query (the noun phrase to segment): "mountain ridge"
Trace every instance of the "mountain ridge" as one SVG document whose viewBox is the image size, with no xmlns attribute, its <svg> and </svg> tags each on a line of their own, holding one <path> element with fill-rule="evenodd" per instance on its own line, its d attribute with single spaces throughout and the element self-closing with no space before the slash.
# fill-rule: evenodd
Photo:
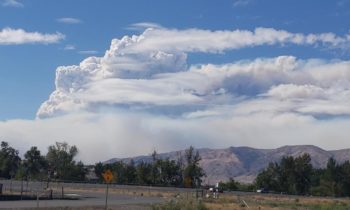
<svg viewBox="0 0 350 210">
<path fill-rule="evenodd" d="M 230 178 L 243 182 L 253 182 L 257 174 L 267 166 L 271 162 L 278 162 L 283 156 L 291 156 L 296 157 L 306 153 L 310 154 L 312 165 L 317 168 L 322 168 L 326 167 L 328 159 L 332 157 L 339 163 L 350 160 L 350 149 L 329 150 L 325 150 L 319 147 L 312 145 L 287 145 L 274 149 L 258 149 L 256 148 L 243 146 L 239 147 L 231 147 L 220 149 L 216 149 L 204 148 L 196 149 L 202 158 L 200 164 L 207 176 L 204 179 L 204 183 L 209 184 L 213 184 L 220 181 L 226 181 Z M 138 156 L 126 158 L 115 158 L 105 161 L 105 163 L 111 163 L 119 161 L 129 162 L 132 158 L 136 164 L 142 161 L 148 162 L 152 161 L 151 155 L 144 155 L 142 156 Z M 158 158 L 165 159 L 165 158 L 176 159 L 183 155 L 185 150 L 178 150 L 180 151 L 175 151 L 158 154 Z"/>
</svg>

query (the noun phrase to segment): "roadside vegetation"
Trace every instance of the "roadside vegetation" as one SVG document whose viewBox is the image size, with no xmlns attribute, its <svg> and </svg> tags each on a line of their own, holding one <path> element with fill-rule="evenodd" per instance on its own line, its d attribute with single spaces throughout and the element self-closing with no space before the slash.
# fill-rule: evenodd
<svg viewBox="0 0 350 210">
<path fill-rule="evenodd" d="M 127 161 L 118 161 L 110 164 L 106 164 L 99 162 L 92 166 L 87 166 L 82 163 L 75 160 L 79 149 L 64 142 L 58 142 L 48 147 L 48 152 L 44 155 L 34 146 L 27 151 L 21 160 L 18 151 L 7 143 L 8 142 L 1 142 L 0 159 L 0 178 L 9 179 L 47 181 L 53 180 L 60 181 L 88 181 L 87 178 L 92 173 L 94 177 L 92 181 L 102 183 L 103 181 L 102 173 L 108 169 L 112 171 L 113 175 L 113 183 L 120 184 L 167 186 L 195 188 L 202 187 L 202 178 L 206 175 L 199 164 L 201 158 L 198 152 L 191 146 L 183 153 L 179 153 L 177 159 L 161 158 L 155 150 L 150 161 L 141 161 L 136 164 L 133 160 Z M 271 192 L 279 194 L 326 196 L 338 197 L 345 196 L 350 196 L 350 162 L 346 161 L 340 164 L 336 162 L 334 158 L 329 158 L 326 168 L 314 168 L 311 163 L 311 159 L 309 154 L 304 154 L 298 157 L 287 156 L 282 158 L 279 162 L 272 162 L 263 170 L 258 174 L 254 183 L 249 184 L 239 183 L 232 178 L 225 182 L 219 183 L 219 189 L 227 191 L 255 191 L 259 188 L 261 192 Z"/>
<path fill-rule="evenodd" d="M 144 185 L 166 186 L 185 187 L 192 188 L 201 186 L 201 181 L 204 175 L 204 170 L 198 165 L 201 158 L 198 152 L 192 146 L 187 149 L 183 155 L 179 154 L 177 160 L 163 159 L 159 158 L 155 150 L 152 155 L 152 160 L 148 162 L 142 162 L 135 164 L 133 160 L 127 162 L 119 161 L 109 164 L 97 163 L 93 166 L 87 166 L 80 162 L 74 161 L 79 149 L 64 142 L 58 142 L 48 147 L 48 151 L 46 155 L 42 155 L 38 148 L 34 146 L 29 149 L 24 155 L 23 159 L 20 158 L 18 150 L 12 147 L 6 142 L 1 142 L 0 159 L 0 178 L 7 179 L 47 181 L 53 180 L 58 181 L 85 181 L 104 182 L 102 173 L 108 169 L 112 171 L 114 179 L 112 183 L 121 184 Z M 97 176 L 91 180 L 87 180 L 89 173 Z"/>
<path fill-rule="evenodd" d="M 283 157 L 279 163 L 270 163 L 266 169 L 259 173 L 256 179 L 255 184 L 257 188 L 263 188 L 272 191 L 288 194 L 303 195 L 326 196 L 338 197 L 343 196 L 350 196 L 350 162 L 346 161 L 339 165 L 333 158 L 329 158 L 326 168 L 318 169 L 320 168 L 314 168 L 311 164 L 311 157 L 307 154 L 303 154 L 303 155 L 295 158 L 291 157 Z"/>
<path fill-rule="evenodd" d="M 300 209 L 317 210 L 350 210 L 350 201 L 346 198 L 338 198 L 340 199 L 319 197 L 301 196 L 278 195 L 262 194 L 237 195 L 229 194 L 223 194 L 217 199 L 208 199 L 204 200 L 204 204 L 207 209 L 219 209 L 223 210 L 240 209 L 250 209 L 273 210 L 296 210 Z"/>
</svg>

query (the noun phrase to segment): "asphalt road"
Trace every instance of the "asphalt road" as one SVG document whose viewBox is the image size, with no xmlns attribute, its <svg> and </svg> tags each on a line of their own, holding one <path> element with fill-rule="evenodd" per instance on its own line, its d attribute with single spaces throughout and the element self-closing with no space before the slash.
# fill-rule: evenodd
<svg viewBox="0 0 350 210">
<path fill-rule="evenodd" d="M 105 194 L 96 192 L 90 193 L 92 192 L 84 192 L 78 194 L 82 196 L 82 198 L 78 200 L 39 200 L 39 202 L 35 200 L 13 201 L 0 201 L 0 209 L 7 209 L 16 208 L 14 209 L 23 208 L 35 208 L 39 206 L 40 208 L 55 207 L 104 207 L 105 203 Z M 121 195 L 110 193 L 108 200 L 108 206 L 113 207 L 113 206 L 128 205 L 147 205 L 159 203 L 164 202 L 164 199 L 159 197 L 132 196 L 130 195 Z"/>
<path fill-rule="evenodd" d="M 75 194 L 81 199 L 73 200 L 61 200 L 57 199 L 51 200 L 34 200 L 12 201 L 0 201 L 0 209 L 7 209 L 32 208 L 41 207 L 39 208 L 58 207 L 104 207 L 105 203 L 105 189 L 106 185 L 102 184 L 63 183 L 50 183 L 48 187 L 54 189 L 54 196 L 59 197 L 61 188 L 64 187 L 64 195 Z M 133 186 L 121 185 L 110 185 L 110 189 L 108 199 L 108 206 L 112 207 L 124 205 L 127 206 L 145 206 L 164 202 L 167 200 L 161 196 L 154 196 L 163 192 L 170 192 L 171 194 L 175 194 L 179 192 L 183 193 L 185 192 L 192 193 L 193 189 L 185 189 L 166 187 Z M 43 182 L 31 182 L 27 183 L 18 181 L 0 180 L 3 185 L 3 192 L 7 194 L 19 194 L 22 188 L 25 193 L 34 195 L 37 193 L 43 193 L 43 189 L 45 188 L 47 183 Z M 153 196 L 147 196 L 150 192 Z M 141 197 L 141 193 L 146 195 Z"/>
</svg>

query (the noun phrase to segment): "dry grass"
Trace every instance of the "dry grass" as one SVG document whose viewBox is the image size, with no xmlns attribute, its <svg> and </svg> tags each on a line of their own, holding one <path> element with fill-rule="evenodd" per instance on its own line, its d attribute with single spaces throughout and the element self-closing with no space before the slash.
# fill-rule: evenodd
<svg viewBox="0 0 350 210">
<path fill-rule="evenodd" d="M 108 207 L 108 210 L 148 210 L 152 207 L 149 206 L 135 205 L 118 205 L 120 206 Z M 103 207 L 52 207 L 50 208 L 46 207 L 43 209 L 48 210 L 105 210 L 105 208 Z M 26 208 L 22 210 L 37 210 L 37 208 Z M 44 208 L 39 208 L 42 209 Z"/>
<path fill-rule="evenodd" d="M 350 198 L 331 198 L 309 197 L 296 196 L 278 195 L 244 195 L 239 196 L 232 194 L 222 194 L 219 199 L 209 199 L 205 200 L 205 204 L 208 209 L 226 210 L 231 209 L 250 209 L 273 210 L 277 210 L 288 209 L 292 210 L 303 209 L 314 210 L 318 209 L 327 210 L 350 210 Z M 245 201 L 249 208 L 245 205 L 243 201 Z"/>
<path fill-rule="evenodd" d="M 203 203 L 206 208 L 215 210 L 248 209 L 273 210 L 279 210 L 286 209 L 295 210 L 299 209 L 306 210 L 315 210 L 319 209 L 324 210 L 350 210 L 350 198 L 333 198 L 292 196 L 284 195 L 258 194 L 249 194 L 239 195 L 232 193 L 225 193 L 220 195 L 219 199 L 207 198 L 203 198 Z M 156 188 L 139 187 L 119 188 L 116 186 L 111 186 L 109 189 L 109 193 L 123 195 L 132 195 L 156 197 L 161 197 L 170 200 L 176 200 L 181 199 L 192 200 L 196 198 L 194 193 L 184 191 L 180 189 L 177 191 L 169 191 L 165 188 L 160 190 Z M 67 193 L 76 193 L 89 191 L 90 192 L 105 192 L 105 187 L 81 188 L 77 187 L 71 188 L 66 188 L 63 190 Z M 117 209 L 150 209 L 150 206 L 118 206 L 111 209 Z M 61 189 L 58 185 L 52 189 L 59 193 Z M 246 207 L 243 201 L 247 203 L 250 208 Z M 91 210 L 100 209 L 98 208 L 90 207 Z M 83 209 L 81 208 L 68 208 L 71 209 Z"/>
</svg>

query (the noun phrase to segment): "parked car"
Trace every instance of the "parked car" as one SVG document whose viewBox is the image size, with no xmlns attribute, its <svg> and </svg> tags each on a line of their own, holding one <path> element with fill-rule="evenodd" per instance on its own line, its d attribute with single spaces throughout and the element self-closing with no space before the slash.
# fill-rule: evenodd
<svg viewBox="0 0 350 210">
<path fill-rule="evenodd" d="M 264 188 L 260 188 L 259 190 L 258 188 L 256 192 L 259 193 L 268 193 L 268 190 Z"/>
</svg>

